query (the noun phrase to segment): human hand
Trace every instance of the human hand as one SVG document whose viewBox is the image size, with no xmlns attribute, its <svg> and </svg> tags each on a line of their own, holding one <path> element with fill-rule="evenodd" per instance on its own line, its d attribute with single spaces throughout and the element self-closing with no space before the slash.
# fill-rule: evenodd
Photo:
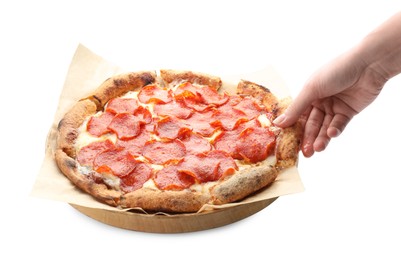
<svg viewBox="0 0 401 260">
<path fill-rule="evenodd" d="M 301 149 L 305 157 L 310 157 L 316 152 L 323 151 L 327 146 L 332 138 L 339 136 L 353 117 L 360 112 L 376 98 L 387 80 L 385 76 L 380 73 L 367 64 L 360 54 L 358 50 L 353 49 L 339 57 L 320 69 L 308 80 L 299 94 L 285 112 L 274 121 L 274 124 L 280 127 L 286 127 L 290 126 L 299 120 L 304 128 L 304 133 L 301 145 Z"/>
</svg>

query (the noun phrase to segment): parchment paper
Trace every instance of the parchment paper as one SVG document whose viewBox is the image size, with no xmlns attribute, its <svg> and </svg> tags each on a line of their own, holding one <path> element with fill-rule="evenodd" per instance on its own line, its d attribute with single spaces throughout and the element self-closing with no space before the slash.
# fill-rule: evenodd
<svg viewBox="0 0 401 260">
<path fill-rule="evenodd" d="M 63 116 L 74 104 L 78 100 L 84 97 L 100 85 L 103 81 L 112 76 L 126 71 L 90 51 L 88 48 L 80 44 L 77 48 L 68 71 L 59 101 L 59 103 L 47 140 L 44 159 L 31 193 L 32 196 L 55 200 L 86 207 L 98 209 L 105 209 L 115 211 L 121 211 L 121 209 L 109 206 L 97 201 L 87 194 L 78 189 L 61 173 L 56 164 L 54 158 L 54 153 L 56 138 L 56 131 L 58 123 Z M 205 206 L 201 211 L 208 210 L 213 208 L 230 207 L 241 204 L 254 202 L 278 197 L 303 191 L 304 187 L 300 178 L 297 167 L 293 167 L 281 173 L 273 184 L 269 187 L 251 196 L 240 202 L 232 203 L 222 206 Z M 223 90 L 234 93 L 236 85 L 239 79 L 244 79 L 252 81 L 270 88 L 275 94 L 281 97 L 287 96 L 288 92 L 284 84 L 272 67 L 266 67 L 263 70 L 245 75 L 219 75 L 223 81 Z M 175 69 L 173 68 L 161 68 L 164 69 Z"/>
</svg>

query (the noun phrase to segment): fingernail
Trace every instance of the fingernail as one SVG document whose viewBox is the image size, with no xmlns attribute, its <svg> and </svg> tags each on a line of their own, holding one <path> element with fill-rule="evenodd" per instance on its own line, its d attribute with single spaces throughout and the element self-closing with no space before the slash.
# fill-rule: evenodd
<svg viewBox="0 0 401 260">
<path fill-rule="evenodd" d="M 286 118 L 285 114 L 282 114 L 279 116 L 274 120 L 273 119 L 273 124 L 278 125 L 282 124 L 285 120 Z"/>
<path fill-rule="evenodd" d="M 309 142 L 308 142 L 304 144 L 302 148 L 303 153 L 305 157 L 309 158 L 310 157 L 314 154 L 313 145 Z"/>
<path fill-rule="evenodd" d="M 332 127 L 330 130 L 331 130 L 330 137 L 335 138 L 333 137 L 338 137 L 341 133 L 341 131 L 337 128 Z"/>
</svg>

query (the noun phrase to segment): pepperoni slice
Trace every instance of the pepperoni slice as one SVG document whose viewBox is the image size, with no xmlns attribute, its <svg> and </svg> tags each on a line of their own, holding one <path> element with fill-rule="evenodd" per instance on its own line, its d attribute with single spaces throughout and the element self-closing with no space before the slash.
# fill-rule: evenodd
<svg viewBox="0 0 401 260">
<path fill-rule="evenodd" d="M 275 137 L 274 133 L 264 128 L 260 127 L 258 128 L 248 128 L 241 132 L 238 139 L 237 146 L 237 150 L 240 155 L 247 161 L 254 163 L 261 161 L 267 158 L 271 153 L 274 149 L 275 143 Z"/>
<path fill-rule="evenodd" d="M 215 105 L 219 106 L 224 104 L 229 100 L 229 96 L 226 94 L 222 95 L 218 93 L 216 89 L 207 86 L 197 87 L 193 85 L 189 82 L 185 82 L 178 86 L 174 93 L 176 99 L 182 99 L 186 101 L 190 107 L 192 107 L 198 111 L 202 111 L 210 105 Z"/>
<path fill-rule="evenodd" d="M 155 185 L 160 189 L 163 190 L 182 190 L 186 188 L 188 188 L 195 183 L 195 179 L 191 176 L 187 174 L 180 172 L 177 166 L 175 165 L 170 165 L 157 172 L 154 178 Z"/>
<path fill-rule="evenodd" d="M 184 124 L 183 122 L 174 117 L 165 117 L 167 118 L 160 119 L 157 123 L 156 131 L 159 136 L 159 137 L 163 138 L 172 139 L 176 139 L 184 135 L 191 130 L 188 125 Z"/>
<path fill-rule="evenodd" d="M 136 100 L 132 98 L 115 98 L 111 100 L 110 100 L 106 108 L 106 111 L 112 113 L 116 114 L 123 113 L 129 113 L 133 114 L 139 106 L 137 100 Z"/>
<path fill-rule="evenodd" d="M 221 178 L 226 176 L 231 175 L 237 170 L 238 170 L 238 167 L 234 160 L 228 153 L 221 151 L 217 150 L 213 150 L 208 153 L 208 157 L 212 157 L 219 160 L 217 175 L 217 179 L 221 179 Z"/>
<path fill-rule="evenodd" d="M 241 160 L 243 158 L 241 154 L 239 154 L 237 149 L 238 133 L 235 131 L 223 131 L 217 135 L 213 142 L 213 144 L 216 150 L 220 150 L 225 152 L 229 154 L 232 158 Z"/>
<path fill-rule="evenodd" d="M 131 192 L 136 190 L 142 188 L 143 184 L 147 181 L 152 177 L 153 171 L 151 167 L 144 163 L 140 162 L 135 167 L 129 174 L 121 178 L 121 189 L 125 192 Z"/>
<path fill-rule="evenodd" d="M 238 104 L 243 99 L 242 97 L 237 95 L 232 95 L 234 96 L 228 96 L 228 101 L 224 104 L 222 105 L 225 106 L 230 106 L 232 107 Z"/>
<path fill-rule="evenodd" d="M 142 150 L 146 142 L 150 139 L 151 133 L 151 132 L 146 129 L 146 126 L 142 126 L 141 129 L 140 134 L 131 139 L 127 140 L 122 140 L 118 139 L 116 143 L 116 146 L 125 148 L 125 149 L 133 155 L 140 155 L 142 154 Z"/>
<path fill-rule="evenodd" d="M 212 147 L 208 140 L 199 135 L 192 132 L 190 132 L 190 133 L 182 138 L 181 139 L 186 148 L 187 153 L 194 154 L 206 152 L 211 151 Z"/>
<path fill-rule="evenodd" d="M 191 109 L 183 105 L 183 104 L 184 103 L 176 101 L 178 102 L 172 102 L 164 104 L 155 104 L 154 108 L 154 112 L 158 115 L 163 116 L 174 116 L 178 118 L 185 119 L 189 117 L 193 112 Z"/>
<path fill-rule="evenodd" d="M 122 114 L 117 114 L 113 119 L 109 125 L 108 128 L 109 129 L 115 133 L 119 139 L 124 140 L 131 139 L 140 134 L 140 121 L 134 115 L 126 113 L 120 113 Z"/>
<path fill-rule="evenodd" d="M 196 95 L 197 91 L 197 87 L 195 87 L 192 83 L 188 82 L 184 82 L 179 85 L 178 85 L 173 94 L 176 99 L 184 99 L 190 97 L 192 98 L 198 96 Z"/>
<path fill-rule="evenodd" d="M 184 145 L 180 140 L 176 140 L 165 142 L 153 140 L 146 143 L 143 148 L 143 156 L 148 159 L 152 163 L 161 165 L 164 164 L 169 163 L 173 161 L 178 161 L 182 159 L 186 154 L 186 150 Z"/>
<path fill-rule="evenodd" d="M 229 100 L 229 96 L 225 93 L 222 95 L 218 93 L 216 89 L 208 87 L 209 86 L 205 86 L 203 87 L 198 89 L 197 92 L 198 93 L 199 93 L 202 98 L 204 103 L 209 104 L 220 106 L 224 104 Z"/>
<path fill-rule="evenodd" d="M 213 107 L 213 106 L 206 103 L 205 103 L 203 98 L 199 92 L 198 93 L 199 88 L 194 86 L 189 82 L 185 82 L 178 86 L 174 93 L 175 95 L 175 99 L 180 102 L 184 103 L 187 107 L 199 112 L 207 110 L 209 108 Z"/>
<path fill-rule="evenodd" d="M 201 135 L 204 136 L 208 137 L 212 135 L 218 128 L 218 127 L 213 126 L 209 123 L 213 120 L 213 111 L 202 112 L 197 112 L 193 113 L 191 117 L 185 119 L 185 124 L 186 124 L 192 128 L 192 131 Z"/>
<path fill-rule="evenodd" d="M 134 115 L 140 123 L 146 124 L 150 124 L 152 121 L 152 115 L 150 111 L 146 108 L 141 106 L 139 106 L 137 110 L 134 113 Z"/>
<path fill-rule="evenodd" d="M 210 123 L 210 124 L 215 127 L 219 127 L 225 130 L 232 130 L 236 128 L 240 123 L 248 121 L 248 120 L 245 114 L 241 111 L 226 107 L 225 106 L 225 110 L 216 110 L 213 115 L 213 119 L 215 120 Z"/>
<path fill-rule="evenodd" d="M 261 107 L 253 100 L 249 98 L 244 98 L 238 104 L 233 107 L 235 110 L 240 111 L 246 115 L 248 119 L 252 119 L 257 117 L 262 113 L 268 112 Z"/>
<path fill-rule="evenodd" d="M 201 153 L 199 154 L 186 156 L 182 162 L 178 165 L 179 171 L 187 174 L 193 177 L 202 183 L 210 181 L 214 181 L 218 179 L 218 172 L 219 160 L 213 157 L 210 157 L 205 154 Z"/>
<path fill-rule="evenodd" d="M 172 97 L 171 90 L 169 89 L 161 88 L 155 85 L 149 85 L 144 87 L 139 91 L 138 96 L 139 101 L 146 104 L 151 103 L 167 103 L 171 101 L 172 101 Z"/>
<path fill-rule="evenodd" d="M 230 131 L 223 131 L 218 134 L 214 140 L 213 144 L 216 150 L 221 150 L 226 152 L 230 154 L 234 159 L 238 159 L 240 160 L 244 159 L 243 155 L 239 153 L 238 143 L 241 142 L 239 137 L 242 131 L 249 128 L 260 128 L 261 126 L 259 121 L 255 119 L 252 120 L 241 122 L 238 124 L 236 128 Z M 265 131 L 269 131 L 266 128 Z M 243 138 L 246 136 L 243 134 Z"/>
<path fill-rule="evenodd" d="M 98 154 L 95 158 L 93 164 L 95 170 L 100 173 L 110 173 L 119 177 L 123 177 L 127 175 L 134 170 L 136 166 L 139 162 L 125 150 L 120 147 L 116 147 L 104 151 Z"/>
<path fill-rule="evenodd" d="M 183 100 L 183 101 L 187 107 L 193 109 L 193 110 L 201 112 L 209 110 L 215 106 L 212 104 L 208 104 L 204 103 L 201 99 L 200 101 L 198 96 L 194 98 L 187 98 Z"/>
<path fill-rule="evenodd" d="M 226 130 L 232 130 L 238 127 L 239 124 L 247 121 L 251 120 L 256 117 L 261 113 L 261 108 L 253 102 L 249 102 L 239 97 L 235 98 L 236 97 L 230 97 L 230 100 L 222 106 L 218 107 L 215 111 L 213 117 L 216 119 L 211 124 L 216 127 L 219 126 Z"/>
<path fill-rule="evenodd" d="M 96 155 L 108 149 L 114 148 L 114 144 L 108 139 L 104 140 L 106 141 L 93 142 L 79 150 L 77 157 L 78 162 L 83 166 L 92 166 L 94 158 L 96 157 Z"/>
<path fill-rule="evenodd" d="M 108 112 L 104 112 L 106 113 L 103 113 L 99 116 L 92 116 L 89 120 L 87 124 L 87 131 L 92 135 L 99 137 L 110 132 L 112 132 L 108 128 L 109 124 L 110 124 L 114 117 L 114 114 Z"/>
</svg>

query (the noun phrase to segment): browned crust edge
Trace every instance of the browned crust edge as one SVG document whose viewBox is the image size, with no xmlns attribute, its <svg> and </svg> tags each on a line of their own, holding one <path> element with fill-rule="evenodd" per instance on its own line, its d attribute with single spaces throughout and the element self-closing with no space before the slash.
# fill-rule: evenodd
<svg viewBox="0 0 401 260">
<path fill-rule="evenodd" d="M 297 164 L 300 148 L 303 132 L 303 128 L 301 123 L 298 120 L 295 124 L 289 127 L 281 129 L 281 131 L 276 140 L 276 154 L 277 162 L 276 166 L 279 168 L 288 168 L 293 166 Z M 292 101 L 293 100 L 289 97 L 279 100 L 276 110 L 276 116 L 281 115 L 285 111 Z"/>
<path fill-rule="evenodd" d="M 116 97 L 124 94 L 130 91 L 135 90 L 144 86 L 151 84 L 156 83 L 157 76 L 155 71 L 142 71 L 140 72 L 135 72 L 127 73 L 116 75 L 105 80 L 92 94 L 92 95 L 87 98 L 95 101 L 94 102 L 98 103 L 98 110 L 101 110 L 109 100 Z"/>
<path fill-rule="evenodd" d="M 59 149 L 66 153 L 69 156 L 75 158 L 76 152 L 74 148 L 74 144 L 78 135 L 78 129 L 87 117 L 96 113 L 97 107 L 95 103 L 88 99 L 78 101 L 64 116 L 60 121 L 57 128 L 58 132 L 57 139 L 57 149 Z"/>
<path fill-rule="evenodd" d="M 232 202 L 237 201 L 244 198 L 257 191 L 271 184 L 277 178 L 278 174 L 276 167 L 272 166 L 269 161 L 266 161 L 250 167 L 238 172 L 232 176 L 228 179 L 218 184 L 212 188 L 211 192 L 213 199 L 213 204 L 223 204 Z"/>
<path fill-rule="evenodd" d="M 147 211 L 159 212 L 179 213 L 194 212 L 198 211 L 202 206 L 210 201 L 210 196 L 206 194 L 198 192 L 193 192 L 188 190 L 178 191 L 164 191 L 156 190 L 148 188 L 144 188 L 123 195 L 121 199 L 120 206 L 124 208 L 140 207 Z"/>
<path fill-rule="evenodd" d="M 207 85 L 217 90 L 218 89 L 222 86 L 222 81 L 220 77 L 215 76 L 203 73 L 190 71 L 180 70 L 173 70 L 161 69 L 160 72 L 160 76 L 162 79 L 167 85 L 173 83 L 185 80 L 194 83 L 202 85 Z"/>
</svg>

